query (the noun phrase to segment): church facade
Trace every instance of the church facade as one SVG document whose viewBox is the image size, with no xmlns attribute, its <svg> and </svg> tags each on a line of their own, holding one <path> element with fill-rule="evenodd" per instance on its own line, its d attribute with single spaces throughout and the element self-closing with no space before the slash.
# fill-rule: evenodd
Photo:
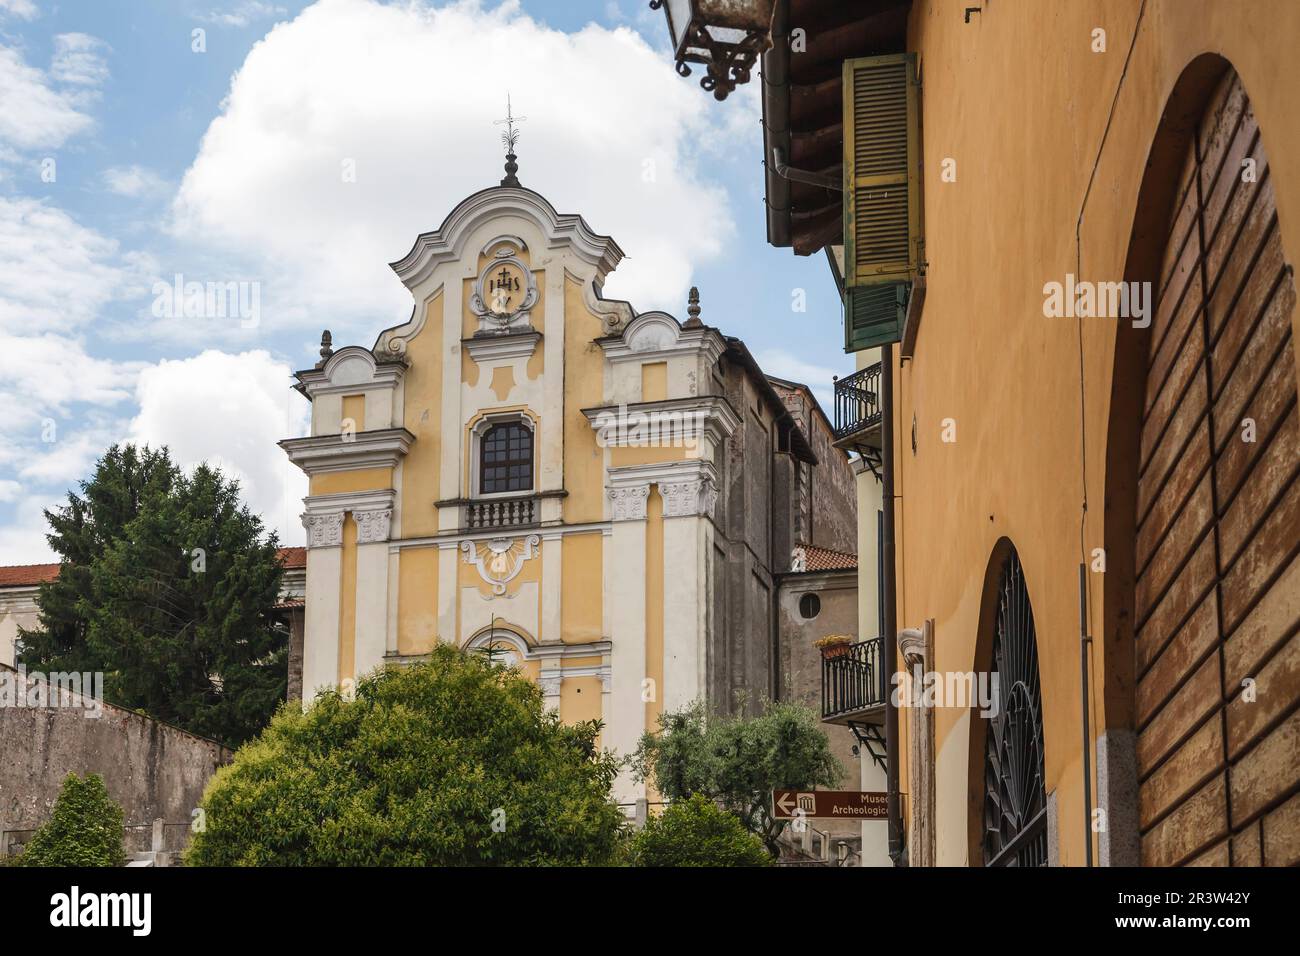
<svg viewBox="0 0 1300 956">
<path fill-rule="evenodd" d="M 373 347 L 322 345 L 322 361 L 297 375 L 297 388 L 312 404 L 310 436 L 280 442 L 290 459 L 310 477 L 303 518 L 308 544 L 301 696 L 309 702 L 321 688 L 344 687 L 382 665 L 416 660 L 440 640 L 505 659 L 539 683 L 546 701 L 566 722 L 600 719 L 604 745 L 627 755 L 661 714 L 698 700 L 728 712 L 792 693 L 782 674 L 777 590 L 795 547 L 809 544 L 851 552 L 855 537 L 854 477 L 844 454 L 819 441 L 831 428 L 820 408 L 796 416 L 741 342 L 704 323 L 694 289 L 686 321 L 600 296 L 604 280 L 623 256 L 617 244 L 519 184 L 511 171 L 504 183 L 469 196 L 392 267 L 416 302 L 410 321 L 382 332 Z M 619 797 L 640 796 L 640 786 L 623 779 Z"/>
</svg>

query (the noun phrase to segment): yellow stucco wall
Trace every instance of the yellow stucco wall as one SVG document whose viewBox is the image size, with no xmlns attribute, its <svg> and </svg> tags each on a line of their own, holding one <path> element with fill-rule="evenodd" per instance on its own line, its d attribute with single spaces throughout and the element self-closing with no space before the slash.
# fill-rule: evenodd
<svg viewBox="0 0 1300 956">
<path fill-rule="evenodd" d="M 1290 258 L 1300 253 L 1300 112 L 1299 3 L 1234 0 L 1149 0 L 1112 118 L 1110 114 L 1137 23 L 1139 4 L 1126 0 L 1091 3 L 993 3 L 967 25 L 954 3 L 914 3 L 907 46 L 918 52 L 922 79 L 927 294 L 914 359 L 897 371 L 895 444 L 898 538 L 898 625 L 913 628 L 934 617 L 938 670 L 972 670 L 983 577 L 996 542 L 1004 536 L 1014 542 L 1023 563 L 1037 628 L 1045 726 L 1047 791 L 1056 791 L 1061 863 L 1081 865 L 1084 854 L 1077 567 L 1104 539 L 1106 441 L 1117 323 L 1098 319 L 1077 322 L 1043 317 L 1043 284 L 1072 274 L 1095 281 L 1122 280 L 1143 170 L 1168 97 L 1185 66 L 1202 52 L 1218 52 L 1236 68 L 1252 101 L 1270 161 L 1285 249 Z M 965 863 L 967 713 L 943 708 L 937 712 L 940 863 Z M 1104 643 L 1093 643 L 1091 721 L 1094 731 L 1107 725 L 1100 686 L 1106 667 Z M 1088 608 L 1095 636 L 1103 619 L 1101 579 L 1091 576 Z M 957 182 L 940 182 L 940 163 L 947 157 L 957 160 Z M 1093 29 L 1107 31 L 1107 52 L 1091 52 Z M 1096 163 L 1095 179 L 1075 244 L 1076 223 Z M 956 442 L 939 440 L 947 417 L 956 421 Z M 911 448 L 913 415 L 917 426 L 917 450 Z"/>
<path fill-rule="evenodd" d="M 566 535 L 562 541 L 561 636 L 566 643 L 583 643 L 600 640 L 602 635 L 603 589 L 592 585 L 603 576 L 603 537 L 601 533 Z"/>
<path fill-rule="evenodd" d="M 583 721 L 600 719 L 602 708 L 602 686 L 599 677 L 573 677 L 562 680 L 560 698 L 560 714 L 563 721 L 571 724 Z"/>
<path fill-rule="evenodd" d="M 361 469 L 354 471 L 319 474 L 312 477 L 309 483 L 310 495 L 338 494 L 392 488 L 392 469 L 383 468 L 377 469 Z"/>
<path fill-rule="evenodd" d="M 403 549 L 399 563 L 398 637 L 397 645 L 398 653 L 404 655 L 429 653 L 439 636 L 437 615 L 439 572 L 439 550 L 435 547 L 412 547 Z"/>
<path fill-rule="evenodd" d="M 408 343 L 409 366 L 404 376 L 404 425 L 416 437 L 403 464 L 402 489 L 401 537 L 407 538 L 431 535 L 437 531 L 437 514 L 431 503 L 440 499 L 441 421 L 443 364 L 442 360 L 443 296 L 439 289 L 427 304 L 424 329 Z"/>
<path fill-rule="evenodd" d="M 365 430 L 365 397 L 363 393 L 354 395 L 344 395 L 341 402 L 342 406 L 342 419 L 345 424 L 350 420 L 352 424 L 353 431 L 360 432 Z"/>
<path fill-rule="evenodd" d="M 603 517 L 604 473 L 603 450 L 598 446 L 594 431 L 581 409 L 598 407 L 603 404 L 604 359 L 601 349 L 592 342 L 601 335 L 600 321 L 585 306 L 580 282 L 565 278 L 565 419 L 564 470 L 567 495 L 563 505 L 564 518 L 567 523 L 599 522 Z"/>
<path fill-rule="evenodd" d="M 651 490 L 647 503 L 646 531 L 645 638 L 646 656 L 645 673 L 653 692 L 645 704 L 645 727 L 649 729 L 657 727 L 665 692 L 664 677 L 664 574 L 664 504 L 656 486 Z"/>
<path fill-rule="evenodd" d="M 356 639 L 357 571 L 357 525 L 350 511 L 345 517 L 342 532 L 342 546 L 339 594 L 339 681 L 346 681 L 356 677 L 355 658 Z"/>
<path fill-rule="evenodd" d="M 662 401 L 667 398 L 667 362 L 662 362 L 644 363 L 641 367 L 641 400 L 645 402 Z"/>
</svg>

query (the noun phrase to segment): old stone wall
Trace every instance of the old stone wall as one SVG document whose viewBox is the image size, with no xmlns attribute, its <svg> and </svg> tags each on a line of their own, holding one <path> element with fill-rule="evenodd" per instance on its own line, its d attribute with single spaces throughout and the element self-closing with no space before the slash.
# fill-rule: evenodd
<svg viewBox="0 0 1300 956">
<path fill-rule="evenodd" d="M 786 574 L 782 576 L 779 591 L 779 662 L 782 699 L 801 702 L 821 714 L 822 674 L 821 652 L 812 644 L 816 639 L 833 634 L 846 634 L 857 638 L 857 578 L 856 569 L 831 573 Z M 842 726 L 821 724 L 844 771 L 840 789 L 859 790 L 859 764 L 853 752 L 855 740 L 851 730 Z M 814 822 L 817 828 L 842 836 L 859 836 L 860 821 L 820 819 Z M 820 606 L 812 617 L 805 617 L 800 610 L 800 598 L 809 593 L 816 595 Z"/>
<path fill-rule="evenodd" d="M 169 845 L 183 834 L 213 772 L 232 758 L 232 752 L 220 744 L 125 709 L 102 703 L 96 708 L 85 707 L 86 699 L 66 700 L 59 706 L 29 706 L 10 692 L 0 707 L 0 831 L 34 830 L 46 821 L 66 774 L 100 774 L 111 797 L 123 807 L 126 825 L 147 825 L 159 817 L 167 824 Z M 11 688 L 28 688 L 40 682 L 48 695 L 49 683 L 0 665 L 0 678 Z"/>
</svg>

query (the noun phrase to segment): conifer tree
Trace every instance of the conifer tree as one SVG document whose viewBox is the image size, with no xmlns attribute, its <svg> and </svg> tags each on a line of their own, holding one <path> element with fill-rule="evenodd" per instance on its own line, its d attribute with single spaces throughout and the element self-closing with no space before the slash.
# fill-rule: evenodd
<svg viewBox="0 0 1300 956">
<path fill-rule="evenodd" d="M 238 484 L 205 464 L 184 475 L 166 452 L 127 446 L 110 448 L 78 495 L 69 493 L 68 506 L 46 513 L 53 531 L 48 540 L 62 558 L 58 579 L 40 589 L 41 630 L 21 633 L 22 662 L 32 670 L 103 670 L 107 700 L 233 745 L 249 738 L 265 725 L 284 696 L 287 678 L 287 634 L 274 617 L 282 575 L 275 536 L 266 534 L 259 518 L 240 503 Z"/>
</svg>

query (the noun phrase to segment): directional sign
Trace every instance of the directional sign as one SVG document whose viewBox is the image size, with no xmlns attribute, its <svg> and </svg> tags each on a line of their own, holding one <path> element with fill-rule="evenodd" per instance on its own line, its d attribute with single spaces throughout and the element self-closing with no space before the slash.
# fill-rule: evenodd
<svg viewBox="0 0 1300 956">
<path fill-rule="evenodd" d="M 775 819 L 816 818 L 832 818 L 885 819 L 887 815 L 886 793 L 882 792 L 862 791 L 812 791 L 774 790 L 772 798 Z"/>
</svg>

